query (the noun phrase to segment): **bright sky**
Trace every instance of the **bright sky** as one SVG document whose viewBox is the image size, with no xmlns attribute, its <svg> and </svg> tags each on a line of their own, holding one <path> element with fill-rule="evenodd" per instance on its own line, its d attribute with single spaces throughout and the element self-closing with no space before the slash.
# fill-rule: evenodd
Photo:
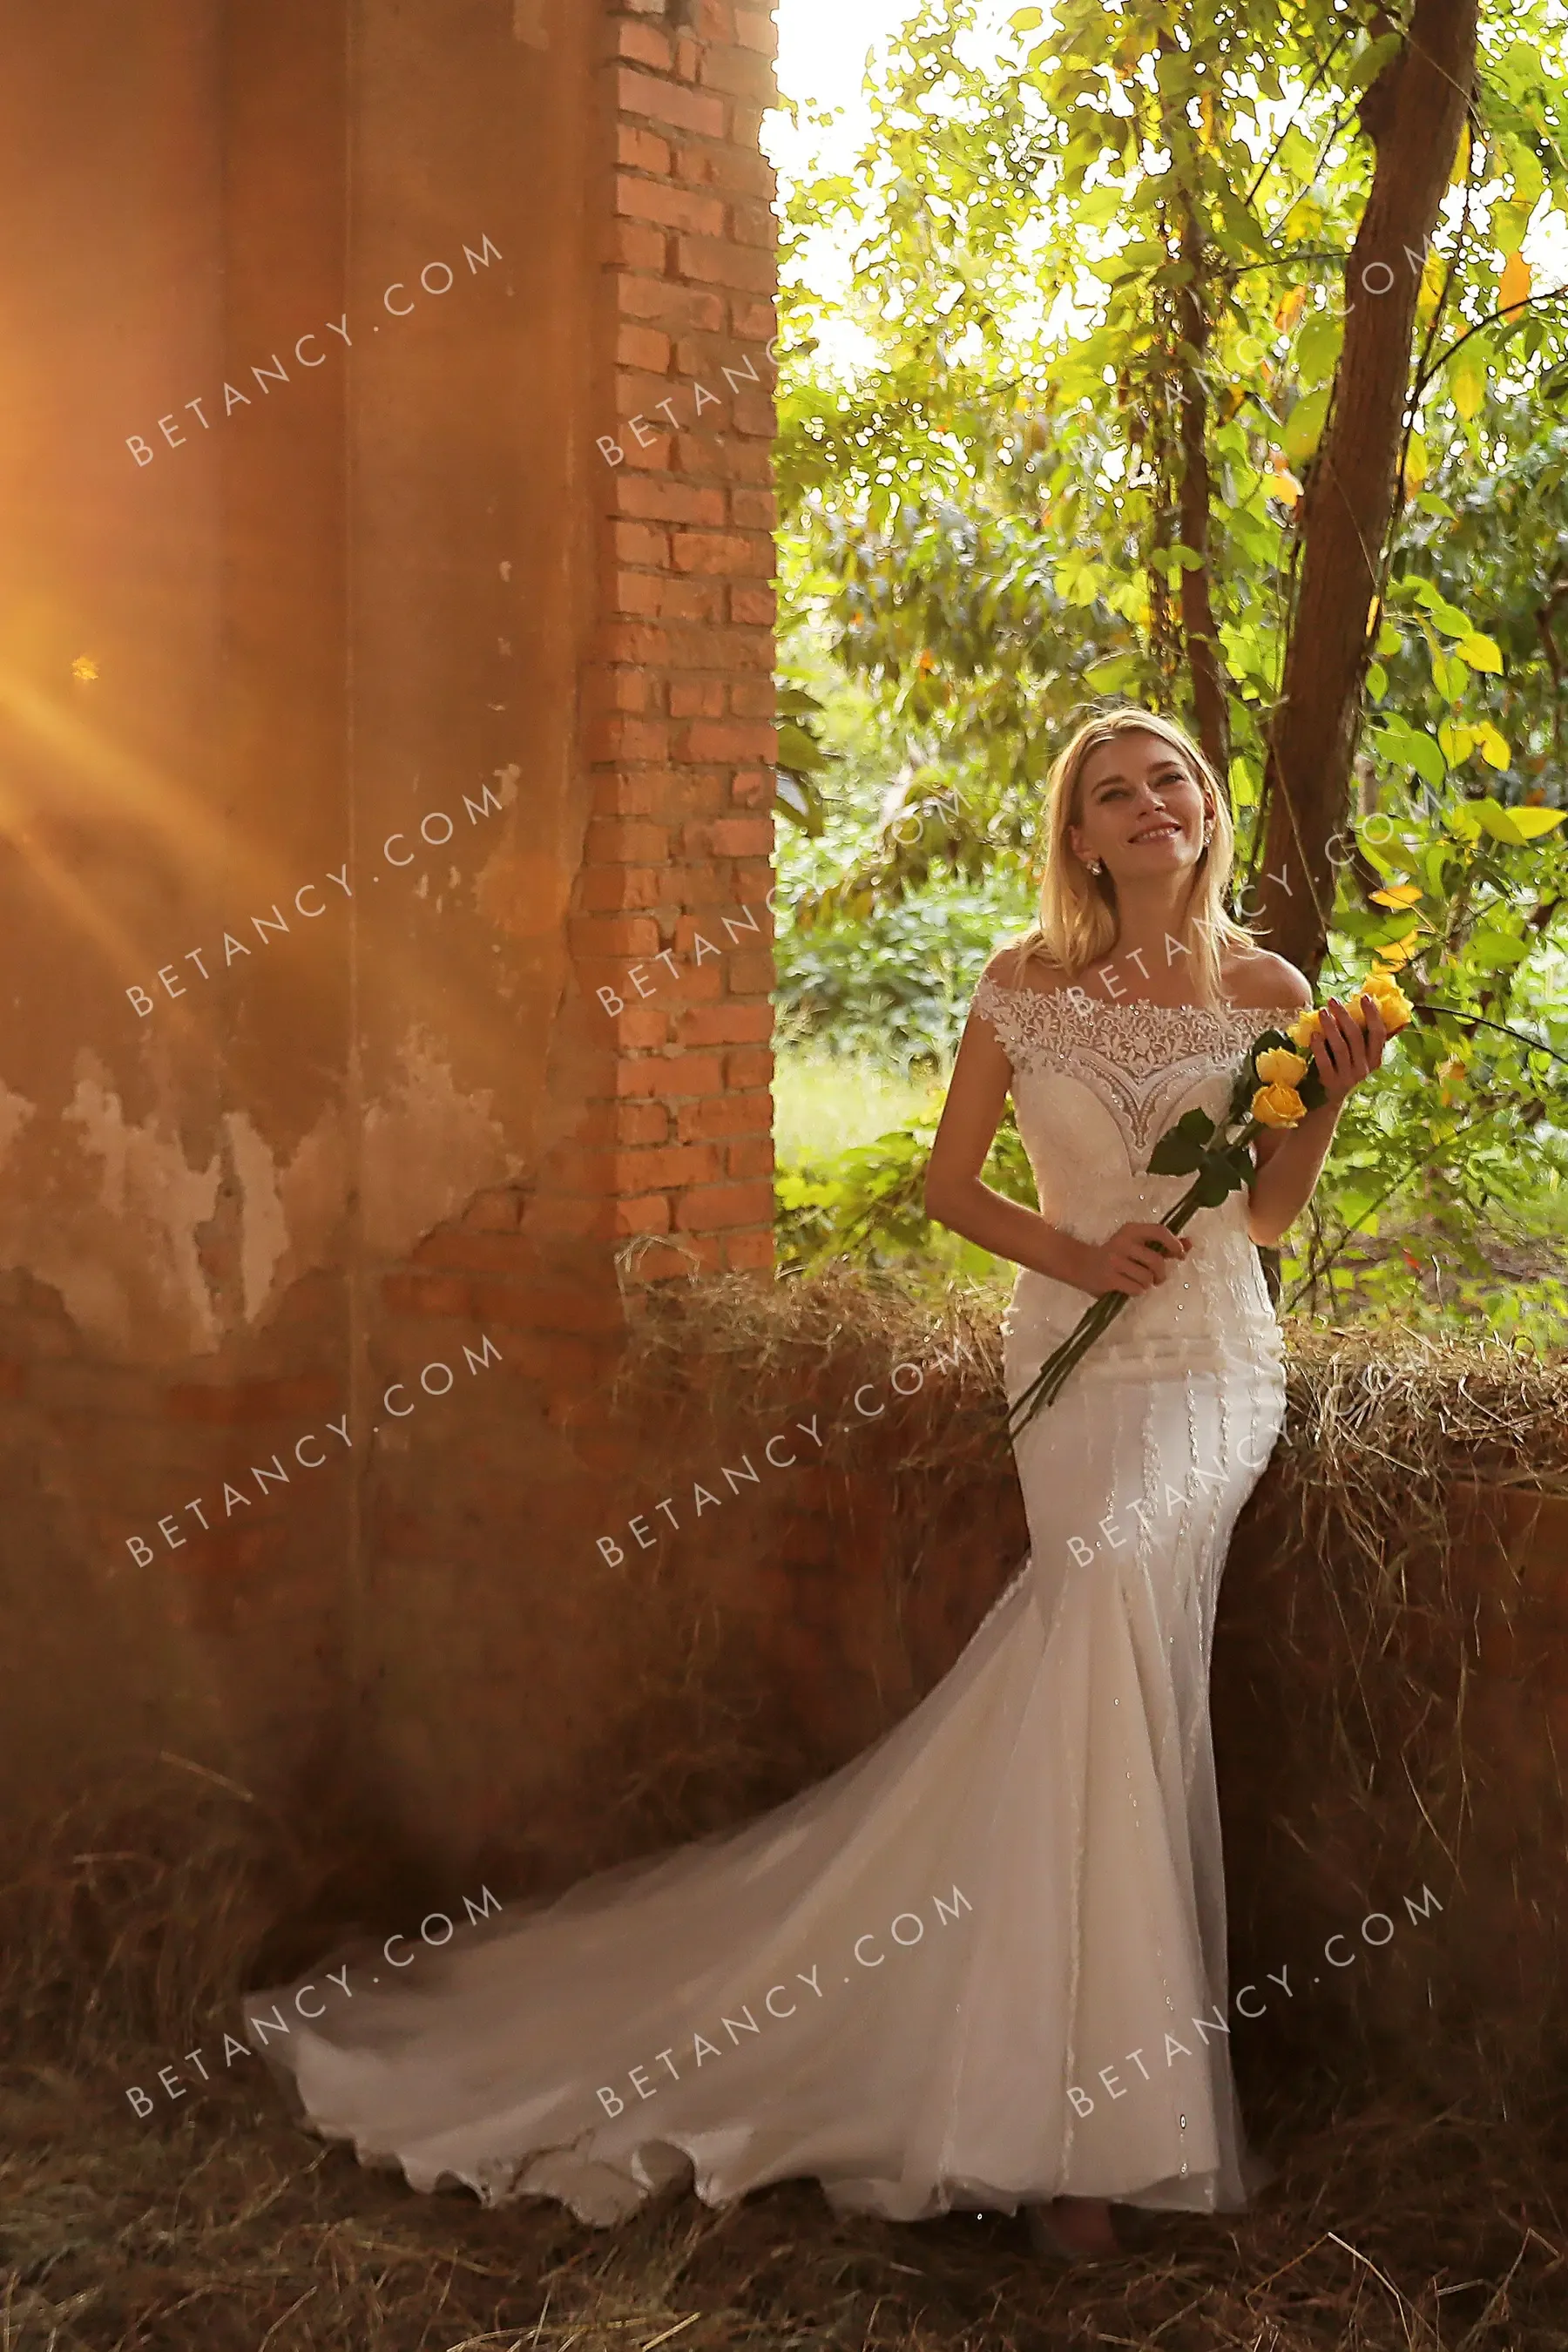
<svg viewBox="0 0 1568 2352">
<path fill-rule="evenodd" d="M 776 0 L 779 43 L 778 78 L 781 89 L 791 98 L 820 107 L 841 107 L 847 110 L 844 133 L 849 148 L 862 137 L 869 121 L 859 94 L 868 49 L 912 14 L 914 0 Z M 791 152 L 784 127 L 776 124 L 777 142 L 770 142 L 775 162 L 783 165 Z"/>
</svg>

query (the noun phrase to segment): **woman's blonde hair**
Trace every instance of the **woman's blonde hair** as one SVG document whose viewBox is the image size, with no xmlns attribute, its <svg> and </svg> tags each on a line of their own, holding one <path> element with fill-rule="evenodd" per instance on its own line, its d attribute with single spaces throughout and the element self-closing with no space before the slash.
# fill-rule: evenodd
<svg viewBox="0 0 1568 2352">
<path fill-rule="evenodd" d="M 1235 835 L 1226 791 L 1199 748 L 1175 722 L 1141 708 L 1125 705 L 1082 723 L 1051 765 L 1047 782 L 1047 857 L 1039 895 L 1039 919 L 1016 943 L 1016 974 L 1039 951 L 1071 981 L 1113 949 L 1120 928 L 1114 884 L 1107 873 L 1092 874 L 1068 845 L 1068 828 L 1082 822 L 1081 779 L 1089 754 L 1130 732 L 1147 732 L 1173 747 L 1198 781 L 1212 817 L 1212 835 L 1197 862 L 1182 927 L 1194 935 L 1190 943 L 1200 1003 L 1217 1004 L 1221 1000 L 1221 963 L 1226 948 L 1256 946 L 1251 932 L 1226 913 L 1223 901 L 1233 862 Z"/>
</svg>

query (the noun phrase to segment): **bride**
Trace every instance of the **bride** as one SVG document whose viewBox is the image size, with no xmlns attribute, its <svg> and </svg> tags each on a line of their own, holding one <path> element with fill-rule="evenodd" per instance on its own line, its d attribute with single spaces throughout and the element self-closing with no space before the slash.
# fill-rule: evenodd
<svg viewBox="0 0 1568 2352">
<path fill-rule="evenodd" d="M 1277 1439 L 1285 1408 L 1281 1341 L 1253 1244 L 1276 1243 L 1312 1193 L 1345 1096 L 1380 1060 L 1383 1024 L 1329 1000 L 1312 1048 L 1329 1099 L 1294 1129 L 1259 1141 L 1256 1181 L 1176 1237 L 1161 1223 L 1186 1181 L 1143 1172 L 1157 1137 L 1187 1108 L 1222 1108 L 1243 1050 L 1310 1002 L 1307 982 L 1223 912 L 1233 837 L 1224 788 L 1184 733 L 1156 715 L 1125 708 L 1082 726 L 1052 766 L 1039 925 L 992 960 L 977 986 L 929 1164 L 929 1213 L 1019 1267 L 1004 1328 L 1006 1390 L 1016 1398 L 1095 1294 L 1125 1291 L 1132 1301 L 1016 1444 L 1029 1553 L 948 1675 L 899 1726 L 835 1774 L 742 1829 L 590 1875 L 562 1895 L 470 1923 L 439 1950 L 351 1948 L 346 1965 L 246 1999 L 245 2028 L 310 2127 L 425 2189 L 462 2182 L 489 2204 L 541 2194 L 602 2225 L 686 2179 L 714 2206 L 782 2178 L 816 2178 L 835 2208 L 912 2221 L 953 2208 L 1028 2209 L 1037 2245 L 1089 2255 L 1118 2245 L 1109 2206 L 1235 2210 L 1270 2174 L 1245 2143 L 1227 2058 L 1226 1906 L 1206 1692 L 1217 1588 L 1233 1526 Z M 1039 1194 L 1037 1213 L 994 1193 L 979 1177 L 1010 1090 Z"/>
</svg>

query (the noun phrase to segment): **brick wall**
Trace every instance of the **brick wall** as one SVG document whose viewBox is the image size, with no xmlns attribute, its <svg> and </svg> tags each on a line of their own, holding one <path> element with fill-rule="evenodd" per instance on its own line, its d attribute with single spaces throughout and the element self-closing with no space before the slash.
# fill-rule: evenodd
<svg viewBox="0 0 1568 2352">
<path fill-rule="evenodd" d="M 602 73 L 614 191 L 603 228 L 605 400 L 592 459 L 599 523 L 599 626 L 582 695 L 592 814 L 568 928 L 577 976 L 591 1013 L 589 1116 L 542 1171 L 537 1210 L 567 1229 L 647 1239 L 631 1256 L 641 1280 L 706 1267 L 772 1265 L 771 1056 L 774 501 L 771 484 L 775 268 L 773 173 L 757 147 L 762 112 L 774 99 L 772 17 L 722 0 L 614 0 L 604 9 Z"/>
</svg>

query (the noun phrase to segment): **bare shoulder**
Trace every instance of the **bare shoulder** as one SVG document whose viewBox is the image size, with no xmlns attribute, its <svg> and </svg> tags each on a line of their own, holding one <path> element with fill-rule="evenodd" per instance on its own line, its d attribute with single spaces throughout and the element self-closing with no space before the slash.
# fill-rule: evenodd
<svg viewBox="0 0 1568 2352">
<path fill-rule="evenodd" d="M 1022 942 L 1010 942 L 996 950 L 987 961 L 983 976 L 1005 990 L 1015 992 L 1032 991 L 1038 993 L 1054 993 L 1070 984 L 1067 971 L 1050 961 L 1045 947 L 1037 945 L 1026 951 Z"/>
<path fill-rule="evenodd" d="M 1237 1006 L 1263 1008 L 1308 1007 L 1313 1003 L 1311 986 L 1300 971 L 1282 957 L 1259 948 L 1226 959 L 1225 983 L 1229 1001 Z"/>
</svg>

